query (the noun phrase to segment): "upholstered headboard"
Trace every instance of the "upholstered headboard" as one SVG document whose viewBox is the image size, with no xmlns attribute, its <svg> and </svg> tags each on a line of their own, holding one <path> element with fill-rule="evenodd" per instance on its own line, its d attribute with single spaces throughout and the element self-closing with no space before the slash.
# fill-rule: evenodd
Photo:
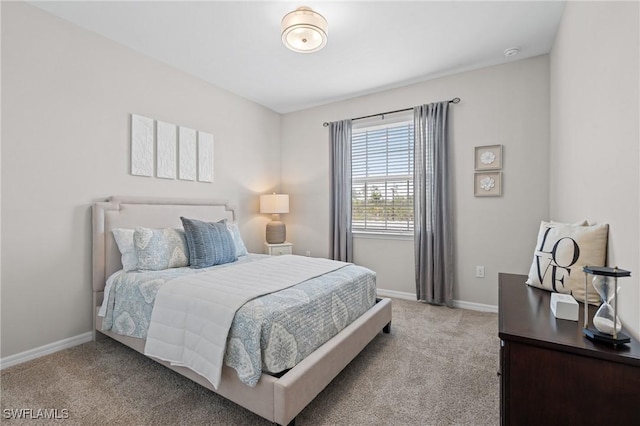
<svg viewBox="0 0 640 426">
<path fill-rule="evenodd" d="M 225 202 L 208 200 L 165 199 L 160 198 L 111 197 L 105 202 L 98 202 L 93 205 L 93 281 L 93 292 L 100 292 L 104 290 L 106 279 L 117 270 L 122 269 L 121 256 L 111 231 L 115 228 L 128 228 L 132 229 L 138 226 L 151 228 L 182 227 L 180 216 L 212 222 L 226 219 L 231 221 L 235 219 L 234 212 Z M 101 297 L 93 302 L 101 303 Z"/>
</svg>

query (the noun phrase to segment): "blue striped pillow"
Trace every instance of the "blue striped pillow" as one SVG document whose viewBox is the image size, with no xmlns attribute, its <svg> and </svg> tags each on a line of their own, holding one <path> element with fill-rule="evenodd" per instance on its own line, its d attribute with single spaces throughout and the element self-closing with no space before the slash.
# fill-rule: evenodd
<svg viewBox="0 0 640 426">
<path fill-rule="evenodd" d="M 220 264 L 233 262 L 237 260 L 235 243 L 225 223 L 210 223 L 192 219 L 181 217 L 186 237 L 189 253 L 190 264 L 192 268 L 203 268 Z"/>
</svg>

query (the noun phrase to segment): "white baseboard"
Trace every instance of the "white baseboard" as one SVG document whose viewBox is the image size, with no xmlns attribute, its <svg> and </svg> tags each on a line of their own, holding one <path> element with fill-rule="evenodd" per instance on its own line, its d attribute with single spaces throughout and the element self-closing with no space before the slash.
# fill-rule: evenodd
<svg viewBox="0 0 640 426">
<path fill-rule="evenodd" d="M 494 305 L 481 304 L 479 303 L 463 301 L 457 300 L 453 300 L 453 306 L 457 308 L 465 309 L 470 310 L 484 312 L 498 313 L 498 306 Z"/>
<path fill-rule="evenodd" d="M 385 297 L 390 297 L 407 300 L 416 301 L 416 297 L 415 293 L 399 292 L 400 291 L 388 290 L 378 288 L 377 291 L 377 295 Z"/>
<path fill-rule="evenodd" d="M 0 370 L 40 357 L 47 355 L 85 343 L 93 340 L 93 332 L 88 332 L 69 338 L 68 338 L 16 354 L 5 357 L 0 359 Z"/>
<path fill-rule="evenodd" d="M 453 300 L 453 307 L 458 308 L 476 311 L 498 313 L 498 307 L 494 305 L 489 305 L 471 302 L 457 300 Z M 414 293 L 402 292 L 391 290 L 381 289 L 377 289 L 377 295 L 385 297 L 390 297 L 407 300 L 416 301 L 416 296 Z"/>
</svg>

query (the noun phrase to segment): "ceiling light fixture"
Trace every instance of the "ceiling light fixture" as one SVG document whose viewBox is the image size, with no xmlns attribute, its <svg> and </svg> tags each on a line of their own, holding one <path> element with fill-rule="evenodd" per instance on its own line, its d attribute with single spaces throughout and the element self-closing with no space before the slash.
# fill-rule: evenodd
<svg viewBox="0 0 640 426">
<path fill-rule="evenodd" d="M 504 51 L 504 56 L 507 57 L 511 57 L 517 55 L 519 52 L 519 48 L 517 47 L 511 47 L 513 48 L 509 48 Z"/>
<path fill-rule="evenodd" d="M 321 15 L 309 8 L 302 6 L 284 16 L 281 22 L 282 41 L 287 48 L 296 52 L 303 53 L 310 53 L 318 51 L 327 44 L 328 26 L 326 19 Z"/>
</svg>

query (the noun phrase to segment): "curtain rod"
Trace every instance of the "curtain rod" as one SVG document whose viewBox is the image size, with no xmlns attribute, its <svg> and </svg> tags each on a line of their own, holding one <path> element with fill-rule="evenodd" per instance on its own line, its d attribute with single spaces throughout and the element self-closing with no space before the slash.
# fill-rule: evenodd
<svg viewBox="0 0 640 426">
<path fill-rule="evenodd" d="M 384 115 L 413 110 L 413 108 L 404 108 L 406 109 L 402 109 L 375 114 L 359 117 L 350 119 L 353 121 L 369 118 L 379 116 L 384 116 Z M 456 97 L 448 101 L 450 103 L 457 104 L 461 101 L 459 97 Z M 323 125 L 325 127 L 329 126 L 329 122 L 324 122 Z"/>
</svg>

